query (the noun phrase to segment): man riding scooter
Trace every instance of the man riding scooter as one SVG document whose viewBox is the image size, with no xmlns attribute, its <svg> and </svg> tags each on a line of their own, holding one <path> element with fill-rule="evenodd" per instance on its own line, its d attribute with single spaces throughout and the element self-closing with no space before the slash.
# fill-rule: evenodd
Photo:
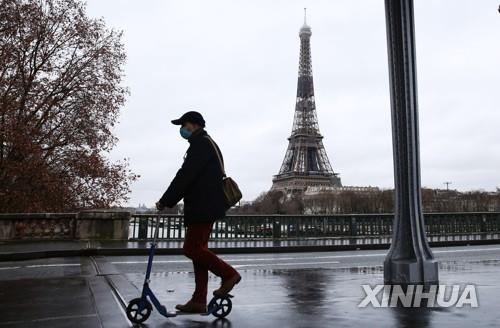
<svg viewBox="0 0 500 328">
<path fill-rule="evenodd" d="M 195 290 L 190 300 L 184 304 L 177 304 L 175 308 L 183 312 L 196 313 L 202 313 L 207 311 L 208 270 L 221 278 L 221 287 L 212 293 L 216 296 L 226 295 L 241 280 L 241 276 L 234 268 L 208 249 L 208 241 L 215 221 L 224 217 L 227 209 L 224 199 L 223 184 L 223 173 L 219 162 L 218 155 L 222 158 L 219 147 L 213 141 L 204 129 L 205 122 L 201 114 L 195 111 L 189 111 L 177 119 L 170 121 L 176 125 L 181 125 L 180 133 L 190 144 L 181 167 L 178 171 L 160 200 L 156 204 L 157 209 L 161 210 L 165 207 L 172 208 L 184 197 L 184 223 L 186 230 L 183 248 L 184 254 L 192 260 L 195 274 Z"/>
</svg>

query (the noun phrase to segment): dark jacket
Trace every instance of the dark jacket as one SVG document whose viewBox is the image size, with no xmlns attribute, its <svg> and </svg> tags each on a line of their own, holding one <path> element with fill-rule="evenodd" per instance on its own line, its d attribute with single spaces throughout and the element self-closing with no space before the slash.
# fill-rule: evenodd
<svg viewBox="0 0 500 328">
<path fill-rule="evenodd" d="M 161 207 L 173 207 L 184 197 L 184 224 L 212 222 L 225 216 L 226 209 L 223 190 L 223 175 L 217 155 L 213 146 L 207 137 L 207 133 L 202 127 L 194 132 L 188 139 L 190 145 L 188 149 L 182 166 L 178 171 L 160 200 Z M 222 155 L 217 145 L 216 146 L 222 159 Z"/>
</svg>

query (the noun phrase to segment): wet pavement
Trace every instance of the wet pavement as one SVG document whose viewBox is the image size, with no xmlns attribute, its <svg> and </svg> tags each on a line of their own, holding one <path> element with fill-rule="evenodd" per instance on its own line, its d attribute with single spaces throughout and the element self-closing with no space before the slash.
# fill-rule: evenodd
<svg viewBox="0 0 500 328">
<path fill-rule="evenodd" d="M 365 296 L 361 284 L 383 284 L 382 264 L 385 254 L 385 250 L 272 254 L 228 254 L 221 256 L 237 268 L 242 275 L 242 281 L 234 288 L 233 310 L 226 319 L 193 315 L 166 319 L 154 311 L 143 327 L 364 327 L 500 327 L 500 308 L 497 301 L 500 290 L 500 245 L 432 248 L 440 264 L 440 284 L 476 285 L 479 307 L 421 308 L 395 308 L 357 307 Z M 133 327 L 124 315 L 124 307 L 129 300 L 138 296 L 144 279 L 146 256 L 102 256 L 94 257 L 53 258 L 27 261 L 0 262 L 0 327 Z M 174 304 L 186 302 L 195 286 L 192 265 L 183 255 L 156 256 L 150 285 L 160 300 L 172 311 Z M 216 289 L 219 284 L 218 278 L 209 274 L 209 290 Z"/>
<path fill-rule="evenodd" d="M 0 242 L 0 261 L 9 261 L 56 257 L 128 255 L 147 255 L 150 242 L 146 241 L 74 241 L 70 240 L 50 241 L 6 241 Z M 325 238 L 244 240 L 214 240 L 209 242 L 209 247 L 219 254 L 258 253 L 270 253 L 336 251 L 382 249 L 389 249 L 391 237 L 356 237 L 352 238 L 340 237 Z M 500 234 L 456 234 L 458 235 L 435 236 L 427 236 L 432 247 L 482 245 L 489 245 L 500 244 Z M 170 240 L 168 241 L 159 241 L 157 253 L 168 255 L 182 254 L 183 240 Z"/>
</svg>

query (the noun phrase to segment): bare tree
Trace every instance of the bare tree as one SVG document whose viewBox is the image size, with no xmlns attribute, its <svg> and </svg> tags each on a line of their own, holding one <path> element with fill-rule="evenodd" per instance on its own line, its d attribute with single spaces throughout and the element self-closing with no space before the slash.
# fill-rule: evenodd
<svg viewBox="0 0 500 328">
<path fill-rule="evenodd" d="M 81 208 L 108 207 L 128 199 L 129 183 L 140 177 L 128 169 L 128 159 L 114 163 L 109 162 L 102 153 L 110 151 L 118 141 L 111 130 L 117 120 L 120 108 L 124 103 L 128 90 L 121 85 L 125 55 L 120 32 L 106 28 L 102 19 L 91 19 L 86 16 L 84 3 L 74 0 L 1 0 L 0 13 L 0 211 L 63 211 Z"/>
</svg>

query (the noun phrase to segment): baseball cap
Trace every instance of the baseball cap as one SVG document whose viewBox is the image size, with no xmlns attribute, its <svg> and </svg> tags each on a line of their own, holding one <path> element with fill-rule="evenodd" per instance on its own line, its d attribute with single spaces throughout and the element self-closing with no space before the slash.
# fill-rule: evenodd
<svg viewBox="0 0 500 328">
<path fill-rule="evenodd" d="M 174 125 L 181 125 L 185 122 L 197 123 L 198 124 L 203 127 L 205 127 L 205 121 L 200 113 L 196 111 L 189 111 L 185 113 L 179 118 L 171 121 Z"/>
</svg>

